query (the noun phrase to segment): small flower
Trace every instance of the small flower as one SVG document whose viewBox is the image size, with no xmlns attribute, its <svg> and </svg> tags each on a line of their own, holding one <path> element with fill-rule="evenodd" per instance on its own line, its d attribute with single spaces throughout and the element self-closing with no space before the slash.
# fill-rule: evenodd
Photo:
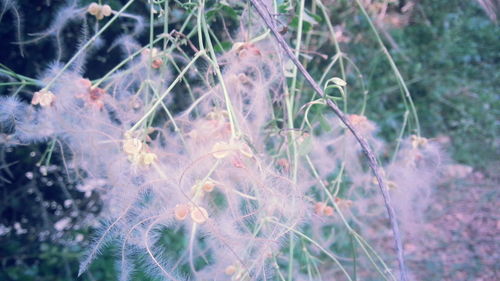
<svg viewBox="0 0 500 281">
<path fill-rule="evenodd" d="M 240 263 L 235 263 L 237 264 L 230 265 L 225 268 L 224 273 L 228 276 L 232 276 L 231 279 L 232 280 L 250 280 L 249 277 L 248 272 L 244 269 Z"/>
<path fill-rule="evenodd" d="M 224 273 L 229 276 L 230 276 L 236 273 L 237 269 L 237 267 L 233 265 L 230 265 L 226 267 Z"/>
<path fill-rule="evenodd" d="M 208 219 L 208 213 L 205 208 L 197 206 L 193 206 L 191 210 L 191 218 L 195 223 L 202 224 Z"/>
<path fill-rule="evenodd" d="M 424 147 L 426 144 L 427 146 L 428 140 L 425 138 L 414 135 L 412 135 L 411 138 L 411 144 L 414 149 L 421 148 L 419 147 Z"/>
<path fill-rule="evenodd" d="M 138 154 L 142 149 L 143 146 L 142 141 L 136 138 L 125 139 L 123 146 L 122 147 L 125 153 L 129 154 L 130 155 Z"/>
<path fill-rule="evenodd" d="M 100 5 L 94 2 L 90 4 L 87 10 L 89 13 L 89 14 L 93 15 L 97 15 L 100 11 L 101 9 Z"/>
<path fill-rule="evenodd" d="M 238 57 L 243 58 L 251 56 L 261 56 L 261 52 L 260 51 L 253 43 L 245 42 L 236 42 L 233 46 L 232 50 L 234 50 L 238 56 Z"/>
<path fill-rule="evenodd" d="M 334 212 L 333 208 L 329 206 L 327 206 L 327 204 L 323 202 L 317 202 L 314 207 L 315 211 L 315 212 L 317 215 L 328 216 L 333 216 Z"/>
<path fill-rule="evenodd" d="M 155 69 L 156 69 L 160 68 L 163 64 L 163 60 L 159 58 L 156 58 L 155 60 L 154 58 L 151 64 L 151 67 Z"/>
<path fill-rule="evenodd" d="M 174 215 L 176 220 L 180 221 L 185 220 L 190 211 L 190 208 L 188 204 L 177 204 L 174 209 Z"/>
<path fill-rule="evenodd" d="M 202 190 L 206 192 L 212 192 L 216 185 L 215 182 L 211 181 L 212 180 L 208 180 L 204 182 L 202 186 Z"/>
<path fill-rule="evenodd" d="M 366 116 L 360 115 L 352 114 L 348 116 L 349 121 L 355 126 L 363 126 L 368 120 Z"/>
<path fill-rule="evenodd" d="M 94 2 L 90 4 L 87 10 L 88 13 L 96 17 L 97 20 L 101 20 L 105 17 L 107 17 L 111 15 L 112 11 L 111 7 L 108 5 L 100 5 L 97 3 Z"/>
<path fill-rule="evenodd" d="M 103 5 L 101 9 L 101 11 L 102 15 L 106 17 L 111 15 L 112 11 L 111 7 L 108 5 Z"/>
<path fill-rule="evenodd" d="M 42 89 L 41 91 L 35 92 L 32 99 L 31 104 L 36 105 L 38 104 L 43 107 L 47 107 L 52 106 L 54 102 L 56 97 L 51 91 L 44 89 Z"/>
<path fill-rule="evenodd" d="M 106 93 L 104 89 L 96 87 L 93 87 L 91 81 L 87 79 L 81 78 L 78 82 L 81 86 L 85 88 L 85 92 L 81 93 L 76 96 L 78 98 L 83 99 L 87 102 L 86 103 L 94 106 L 99 109 L 101 109 L 104 107 L 104 103 L 102 99 L 105 94 Z"/>
<path fill-rule="evenodd" d="M 163 64 L 164 63 L 162 58 L 161 57 L 161 53 L 158 48 L 153 48 L 149 49 L 146 49 L 142 51 L 141 55 L 143 60 L 145 61 L 149 61 L 150 57 L 152 59 L 151 63 L 151 67 L 154 69 L 156 69 L 160 68 Z"/>
<path fill-rule="evenodd" d="M 285 158 L 281 158 L 277 160 L 277 164 L 282 170 L 286 172 L 289 171 L 289 167 L 290 167 L 289 161 Z"/>
<path fill-rule="evenodd" d="M 145 152 L 141 154 L 141 164 L 148 166 L 152 164 L 157 158 L 156 154 L 155 154 L 151 152 Z"/>
</svg>

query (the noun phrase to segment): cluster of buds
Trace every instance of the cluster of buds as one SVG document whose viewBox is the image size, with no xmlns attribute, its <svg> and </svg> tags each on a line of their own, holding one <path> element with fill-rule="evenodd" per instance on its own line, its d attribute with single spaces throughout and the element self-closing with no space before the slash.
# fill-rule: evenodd
<svg viewBox="0 0 500 281">
<path fill-rule="evenodd" d="M 201 224 L 205 223 L 208 219 L 208 213 L 205 208 L 202 207 L 191 203 L 187 203 L 185 204 L 177 204 L 174 209 L 174 215 L 176 220 L 181 221 L 185 220 L 186 219 L 189 214 L 192 220 L 192 221 L 198 224 Z"/>
<path fill-rule="evenodd" d="M 150 48 L 152 49 L 147 49 L 143 50 L 141 54 L 142 58 L 145 61 L 149 61 L 151 58 L 151 67 L 154 69 L 159 69 L 163 64 L 162 54 L 159 50 L 158 48 Z"/>
<path fill-rule="evenodd" d="M 100 110 L 104 107 L 104 103 L 102 99 L 105 94 L 106 93 L 104 89 L 92 86 L 92 82 L 90 80 L 81 78 L 78 82 L 81 86 L 85 88 L 85 92 L 79 94 L 75 97 L 85 100 L 86 103 L 99 109 Z"/>
<path fill-rule="evenodd" d="M 147 145 L 143 141 L 136 137 L 129 134 L 125 134 L 125 139 L 123 143 L 122 149 L 128 156 L 129 161 L 137 165 L 148 166 L 154 163 L 157 158 L 156 154 L 152 153 Z"/>
<path fill-rule="evenodd" d="M 43 107 L 48 107 L 52 106 L 54 102 L 56 97 L 51 91 L 44 89 L 41 90 L 37 92 L 35 92 L 32 98 L 31 103 L 33 105 L 38 105 L 38 104 Z"/>
<path fill-rule="evenodd" d="M 208 213 L 205 208 L 201 207 L 195 202 L 199 202 L 205 193 L 209 193 L 213 191 L 216 185 L 216 183 L 212 180 L 208 179 L 203 181 L 197 181 L 195 185 L 192 188 L 193 195 L 191 199 L 191 202 L 183 204 L 177 204 L 174 209 L 174 216 L 176 220 L 181 221 L 185 220 L 189 214 L 192 221 L 198 224 L 203 224 L 208 218 Z"/>
<path fill-rule="evenodd" d="M 314 206 L 314 210 L 315 214 L 322 216 L 333 216 L 334 214 L 334 209 L 330 206 L 323 202 L 316 202 Z"/>
<path fill-rule="evenodd" d="M 101 20 L 105 17 L 107 17 L 111 15 L 112 14 L 112 10 L 110 6 L 108 5 L 101 5 L 97 3 L 94 2 L 90 4 L 87 10 L 89 14 L 90 14 L 96 17 L 97 20 Z"/>
<path fill-rule="evenodd" d="M 323 202 L 316 202 L 314 206 L 314 210 L 315 214 L 322 216 L 332 216 L 334 215 L 334 211 L 333 207 L 327 205 L 327 203 Z M 340 208 L 348 208 L 352 206 L 352 201 L 350 200 L 342 199 L 338 197 L 335 197 L 335 204 Z"/>
</svg>

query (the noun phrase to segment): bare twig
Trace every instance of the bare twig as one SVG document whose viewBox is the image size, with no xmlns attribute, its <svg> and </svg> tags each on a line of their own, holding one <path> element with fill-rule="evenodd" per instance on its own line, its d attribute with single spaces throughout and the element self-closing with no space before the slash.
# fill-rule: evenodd
<svg viewBox="0 0 500 281">
<path fill-rule="evenodd" d="M 395 241 L 400 272 L 400 280 L 404 281 L 408 281 L 405 263 L 401 237 L 395 213 L 386 184 L 381 175 L 381 170 L 373 153 L 367 142 L 354 127 L 350 121 L 334 102 L 329 99 L 325 99 L 328 105 L 351 132 L 354 136 L 360 145 L 369 162 L 369 165 L 376 178 L 383 197 L 391 225 Z M 285 52 L 312 87 L 321 97 L 325 97 L 325 94 L 321 88 L 311 76 L 298 59 L 294 56 L 293 52 L 276 27 L 270 13 L 262 0 L 250 0 L 260 16 L 271 31 L 281 47 Z"/>
</svg>

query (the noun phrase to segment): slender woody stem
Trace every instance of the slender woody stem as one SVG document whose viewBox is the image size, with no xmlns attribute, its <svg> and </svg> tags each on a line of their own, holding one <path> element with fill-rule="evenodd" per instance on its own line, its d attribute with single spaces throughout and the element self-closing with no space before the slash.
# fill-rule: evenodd
<svg viewBox="0 0 500 281">
<path fill-rule="evenodd" d="M 373 153 L 367 142 L 354 127 L 350 121 L 334 102 L 329 99 L 325 99 L 328 105 L 351 132 L 354 136 L 360 145 L 369 162 L 369 165 L 376 178 L 383 197 L 391 225 L 395 241 L 400 272 L 400 280 L 404 281 L 408 281 L 401 238 L 396 216 L 386 184 L 381 175 L 381 170 Z M 281 47 L 312 87 L 321 97 L 325 97 L 325 94 L 319 85 L 315 81 L 293 53 L 292 50 L 276 28 L 270 13 L 262 0 L 250 0 L 260 16 L 271 31 Z"/>
</svg>

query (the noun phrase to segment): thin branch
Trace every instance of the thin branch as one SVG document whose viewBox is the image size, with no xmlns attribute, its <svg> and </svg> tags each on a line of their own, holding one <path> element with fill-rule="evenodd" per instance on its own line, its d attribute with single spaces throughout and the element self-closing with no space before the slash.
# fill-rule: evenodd
<svg viewBox="0 0 500 281">
<path fill-rule="evenodd" d="M 360 145 L 369 162 L 369 165 L 375 176 L 382 194 L 389 218 L 395 241 L 400 272 L 400 280 L 404 281 L 408 281 L 405 263 L 401 237 L 395 213 L 386 184 L 381 175 L 381 170 L 372 151 L 367 142 L 354 127 L 350 121 L 334 102 L 329 99 L 325 99 L 328 105 L 351 132 L 354 136 Z M 276 27 L 270 13 L 262 0 L 250 0 L 260 16 L 271 31 L 281 47 L 312 87 L 321 97 L 325 97 L 325 94 L 319 85 L 315 81 L 293 53 L 292 50 L 279 32 Z"/>
</svg>

